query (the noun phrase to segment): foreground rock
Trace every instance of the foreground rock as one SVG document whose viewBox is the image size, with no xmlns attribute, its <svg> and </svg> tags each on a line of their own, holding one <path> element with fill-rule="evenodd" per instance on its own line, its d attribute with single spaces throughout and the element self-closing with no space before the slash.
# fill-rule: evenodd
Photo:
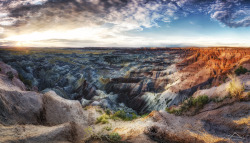
<svg viewBox="0 0 250 143">
<path fill-rule="evenodd" d="M 165 111 L 154 111 L 144 118 L 140 118 L 130 122 L 126 122 L 118 120 L 114 121 L 110 119 L 108 124 L 99 124 L 90 126 L 94 133 L 94 138 L 86 141 L 89 143 L 101 143 L 105 142 L 105 139 L 97 139 L 103 135 L 113 132 L 117 132 L 122 138 L 121 141 L 135 143 L 157 143 L 173 143 L 218 143 L 222 142 L 229 143 L 240 143 L 238 142 L 248 143 L 250 139 L 249 124 L 250 120 L 249 115 L 250 105 L 249 101 L 247 102 L 238 102 L 233 100 L 235 99 L 230 99 L 230 101 L 226 101 L 221 105 L 216 107 L 217 104 L 212 102 L 203 107 L 203 111 L 199 113 L 194 116 L 177 116 L 170 114 Z M 105 128 L 110 127 L 112 131 L 106 131 Z M 212 105 L 215 108 L 211 108 Z M 88 109 L 91 111 L 92 109 Z"/>
<path fill-rule="evenodd" d="M 45 94 L 40 94 L 36 92 L 28 91 L 23 90 L 22 86 L 15 86 L 20 82 L 17 78 L 10 80 L 3 72 L 0 75 L 0 130 L 0 142 L 79 142 L 84 136 L 83 130 L 87 125 L 87 114 L 84 114 L 82 108 L 81 104 L 77 101 L 70 101 L 62 98 L 55 94 L 55 92 L 48 92 Z M 0 63 L 1 67 L 6 66 L 4 63 Z"/>
<path fill-rule="evenodd" d="M 20 125 L 4 126 L 0 125 L 0 137 L 1 137 L 0 141 L 4 143 L 12 143 L 10 142 L 19 143 L 27 142 L 34 143 L 45 143 L 43 142 L 50 143 L 58 143 L 56 142 L 65 143 L 76 142 L 77 138 L 77 135 L 75 134 L 76 130 L 74 130 L 73 126 L 76 126 L 69 123 L 59 124 L 61 125 L 51 126 L 31 125 Z"/>
</svg>

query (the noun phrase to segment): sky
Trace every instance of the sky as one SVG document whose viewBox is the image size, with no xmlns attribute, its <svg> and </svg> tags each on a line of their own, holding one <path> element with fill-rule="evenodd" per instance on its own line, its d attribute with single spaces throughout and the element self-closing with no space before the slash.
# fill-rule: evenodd
<svg viewBox="0 0 250 143">
<path fill-rule="evenodd" d="M 203 47 L 214 46 L 250 47 L 250 0 L 0 0 L 0 46 L 35 47 L 174 47 L 199 46 Z"/>
</svg>

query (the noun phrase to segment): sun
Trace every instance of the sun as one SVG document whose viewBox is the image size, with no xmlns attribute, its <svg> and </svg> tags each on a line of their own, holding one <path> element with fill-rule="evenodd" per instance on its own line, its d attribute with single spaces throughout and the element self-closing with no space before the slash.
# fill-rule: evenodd
<svg viewBox="0 0 250 143">
<path fill-rule="evenodd" d="M 20 41 L 16 43 L 17 48 L 18 47 L 20 47 L 24 46 L 24 43 Z"/>
<path fill-rule="evenodd" d="M 16 42 L 15 46 L 21 48 L 19 47 L 24 47 L 28 45 L 29 44 L 31 43 L 28 41 L 16 41 Z"/>
</svg>

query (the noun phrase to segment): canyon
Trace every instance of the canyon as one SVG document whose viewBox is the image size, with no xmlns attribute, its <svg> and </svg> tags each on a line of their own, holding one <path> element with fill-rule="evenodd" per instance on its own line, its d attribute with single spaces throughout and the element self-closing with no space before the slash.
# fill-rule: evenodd
<svg viewBox="0 0 250 143">
<path fill-rule="evenodd" d="M 1 70 L 0 75 L 0 111 L 0 142 L 112 142 L 104 136 L 116 131 L 121 137 L 121 142 L 230 142 L 249 142 L 249 119 L 250 65 L 250 48 L 229 48 L 225 47 L 201 48 L 189 48 L 150 48 L 126 49 L 110 48 L 104 49 L 100 48 L 84 49 L 64 49 L 8 48 L 0 50 L 0 66 Z M 226 87 L 233 81 L 227 76 L 234 73 L 240 66 L 248 71 L 236 76 L 244 87 L 240 99 L 235 97 L 228 97 L 230 94 Z M 209 101 L 199 109 L 192 107 L 186 111 L 179 114 L 168 113 L 165 109 L 178 109 L 191 98 L 197 98 L 204 95 L 208 97 Z M 97 124 L 96 120 L 104 114 L 107 110 L 114 114 L 118 111 L 123 111 L 128 115 L 136 114 L 137 118 L 131 121 L 115 120 L 108 118 L 108 124 Z M 13 74 L 13 80 L 7 77 L 10 70 Z M 106 126 L 110 126 L 111 130 L 105 130 Z M 222 100 L 217 102 L 217 98 Z M 95 138 L 99 132 L 99 137 Z"/>
</svg>

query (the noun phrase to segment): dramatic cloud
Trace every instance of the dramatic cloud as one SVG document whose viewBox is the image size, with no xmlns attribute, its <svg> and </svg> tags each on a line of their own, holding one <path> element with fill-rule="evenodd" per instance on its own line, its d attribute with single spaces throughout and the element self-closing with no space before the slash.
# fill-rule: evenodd
<svg viewBox="0 0 250 143">
<path fill-rule="evenodd" d="M 211 18 L 213 18 L 219 21 L 227 26 L 232 27 L 246 27 L 250 26 L 250 10 L 249 3 L 245 1 L 241 0 L 216 0 L 216 2 L 210 6 L 210 10 L 209 13 L 211 13 Z"/>
<path fill-rule="evenodd" d="M 123 33 L 134 30 L 140 31 L 154 27 L 160 27 L 160 23 L 170 23 L 183 17 L 194 14 L 199 15 L 209 15 L 213 19 L 229 27 L 246 27 L 250 26 L 250 10 L 249 3 L 245 0 L 0 0 L 0 37 L 3 38 L 19 40 L 28 37 L 32 39 L 31 36 L 27 36 L 27 34 L 34 35 L 35 32 L 39 38 L 34 40 L 48 40 L 49 38 L 56 39 L 55 35 L 59 37 L 58 39 L 66 39 L 70 37 L 64 36 L 57 34 L 50 34 L 50 36 L 44 36 L 44 32 L 51 33 L 52 30 L 55 33 L 64 33 L 62 30 L 72 34 L 71 39 L 74 37 L 79 40 L 81 40 L 74 35 L 80 36 L 84 40 L 88 40 L 84 35 L 79 32 L 71 32 L 77 29 L 93 29 L 88 31 L 89 35 L 98 34 L 91 38 L 97 38 L 95 39 L 90 39 L 95 41 L 103 39 L 109 39 L 104 37 L 118 37 L 116 36 L 127 37 Z M 96 29 L 105 29 L 103 32 L 95 33 Z M 14 35 L 25 35 L 16 39 Z M 42 32 L 39 36 L 36 32 Z"/>
</svg>

